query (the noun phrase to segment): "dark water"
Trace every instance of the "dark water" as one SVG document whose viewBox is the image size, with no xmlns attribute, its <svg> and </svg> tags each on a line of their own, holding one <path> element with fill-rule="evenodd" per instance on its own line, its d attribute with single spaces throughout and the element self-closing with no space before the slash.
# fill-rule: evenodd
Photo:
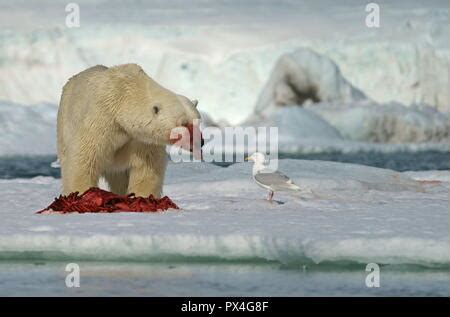
<svg viewBox="0 0 450 317">
<path fill-rule="evenodd" d="M 321 160 L 351 163 L 390 169 L 402 172 L 407 171 L 432 170 L 446 170 L 450 169 L 450 152 L 432 151 L 425 151 L 421 152 L 403 152 L 385 153 L 369 152 L 347 153 L 326 153 L 302 155 L 289 155 L 279 154 L 280 158 L 302 159 L 309 160 Z"/>
<path fill-rule="evenodd" d="M 286 154 L 280 153 L 279 158 L 283 159 L 287 158 L 292 159 L 317 160 L 333 161 L 358 164 L 390 169 L 399 171 L 438 170 L 446 170 L 450 169 L 450 153 L 438 151 L 424 151 L 420 152 L 404 152 L 382 153 L 373 152 L 343 153 L 297 154 Z M 56 156 L 49 155 L 47 156 L 26 156 L 0 157 L 0 179 L 23 178 L 30 178 L 38 176 L 48 176 L 60 178 L 60 170 L 49 165 L 56 160 Z M 217 165 L 226 167 L 233 163 L 214 163 Z"/>
<path fill-rule="evenodd" d="M 0 296 L 235 296 L 411 296 L 449 296 L 448 272 L 440 270 L 415 271 L 384 268 L 381 274 L 379 287 L 371 288 L 367 287 L 365 282 L 367 275 L 364 265 L 352 270 L 308 270 L 286 269 L 275 264 L 229 263 L 144 263 L 122 262 L 78 262 L 80 270 L 80 283 L 78 288 L 68 288 L 64 282 L 68 273 L 64 270 L 68 263 L 52 262 L 29 263 L 25 262 L 0 262 Z"/>
<path fill-rule="evenodd" d="M 56 168 L 53 168 L 49 165 L 56 160 L 56 156 L 50 155 L 48 156 L 29 156 L 25 157 L 21 156 L 4 157 L 0 157 L 0 179 L 25 178 L 30 178 L 38 176 L 51 176 L 56 178 L 60 178 L 60 170 Z"/>
<path fill-rule="evenodd" d="M 407 171 L 440 170 L 450 170 L 450 152 L 438 151 L 423 151 L 421 152 L 395 152 L 389 153 L 369 152 L 347 153 L 336 152 L 312 154 L 305 154 L 279 153 L 279 159 L 286 159 L 319 160 L 327 161 L 331 161 L 364 165 L 395 170 L 400 172 Z M 217 165 L 225 167 L 234 163 L 214 163 Z"/>
</svg>

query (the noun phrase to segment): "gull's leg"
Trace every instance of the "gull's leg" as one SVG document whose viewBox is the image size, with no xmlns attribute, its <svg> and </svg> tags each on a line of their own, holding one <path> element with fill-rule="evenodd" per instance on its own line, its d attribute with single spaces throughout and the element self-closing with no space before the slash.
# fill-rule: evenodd
<svg viewBox="0 0 450 317">
<path fill-rule="evenodd" d="M 273 191 L 269 190 L 269 192 L 267 200 L 272 203 L 272 201 L 274 193 Z"/>
</svg>

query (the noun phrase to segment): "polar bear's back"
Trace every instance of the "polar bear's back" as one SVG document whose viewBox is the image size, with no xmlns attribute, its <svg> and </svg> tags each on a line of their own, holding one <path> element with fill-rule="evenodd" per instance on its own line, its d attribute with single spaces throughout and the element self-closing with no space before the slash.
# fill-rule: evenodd
<svg viewBox="0 0 450 317">
<path fill-rule="evenodd" d="M 80 127 L 87 116 L 90 107 L 92 107 L 92 102 L 95 98 L 94 93 L 97 89 L 97 85 L 101 84 L 102 80 L 100 80 L 103 76 L 108 67 L 102 65 L 98 65 L 87 69 L 71 77 L 65 85 L 64 84 L 58 112 L 57 126 L 58 146 L 58 155 L 60 158 L 65 149 L 65 145 L 70 141 L 65 139 L 74 135 L 76 129 Z"/>
<path fill-rule="evenodd" d="M 97 89 L 96 85 L 102 81 L 98 79 L 104 76 L 104 72 L 109 68 L 102 65 L 98 65 L 87 69 L 77 74 L 70 78 L 66 84 L 64 85 L 60 103 L 60 110 L 68 110 L 77 106 L 83 107 L 85 105 L 88 98 L 92 98 L 92 92 Z"/>
</svg>

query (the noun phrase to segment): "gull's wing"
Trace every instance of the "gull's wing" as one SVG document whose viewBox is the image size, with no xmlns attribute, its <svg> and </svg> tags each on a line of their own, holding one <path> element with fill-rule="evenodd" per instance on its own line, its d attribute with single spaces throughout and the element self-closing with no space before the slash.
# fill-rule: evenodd
<svg viewBox="0 0 450 317">
<path fill-rule="evenodd" d="M 261 172 L 254 175 L 255 180 L 259 183 L 264 186 L 268 186 L 274 190 L 278 190 L 289 189 L 298 190 L 299 188 L 292 181 L 289 177 L 282 173 L 277 171 L 272 172 Z"/>
</svg>

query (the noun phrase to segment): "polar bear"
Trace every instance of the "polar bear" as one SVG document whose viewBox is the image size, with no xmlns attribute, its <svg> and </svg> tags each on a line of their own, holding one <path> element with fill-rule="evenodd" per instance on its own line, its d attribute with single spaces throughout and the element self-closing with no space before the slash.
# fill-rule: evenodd
<svg viewBox="0 0 450 317">
<path fill-rule="evenodd" d="M 177 127 L 192 127 L 193 120 L 200 119 L 200 115 L 196 108 L 198 101 L 192 101 L 163 87 L 150 78 L 137 64 L 125 64 L 108 68 L 102 65 L 98 65 L 85 70 L 69 79 L 63 88 L 57 119 L 57 147 L 61 170 L 63 194 L 77 191 L 82 192 L 97 185 L 100 177 L 104 177 L 108 183 L 111 191 L 118 194 L 134 193 L 139 196 L 161 196 L 167 160 L 165 145 L 175 143 L 171 137 L 171 130 Z"/>
</svg>

